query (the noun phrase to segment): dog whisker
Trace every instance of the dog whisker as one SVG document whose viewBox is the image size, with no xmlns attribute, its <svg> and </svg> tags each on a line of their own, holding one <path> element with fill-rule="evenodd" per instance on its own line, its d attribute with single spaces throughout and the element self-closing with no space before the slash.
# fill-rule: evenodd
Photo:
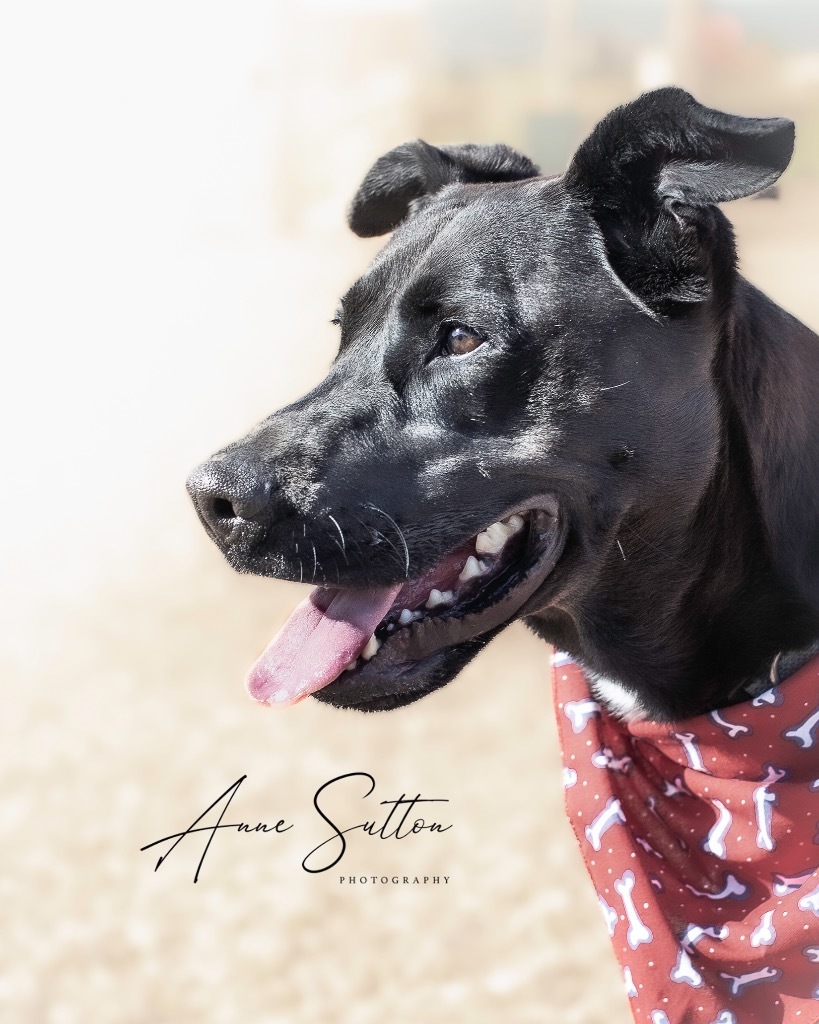
<svg viewBox="0 0 819 1024">
<path fill-rule="evenodd" d="M 603 391 L 607 391 L 617 389 L 622 387 L 632 382 L 628 380 L 617 385 L 602 387 L 598 390 Z"/>
<path fill-rule="evenodd" d="M 401 552 L 390 539 L 384 534 L 371 525 L 359 520 L 359 521 L 370 533 L 372 537 L 387 544 L 393 551 L 400 564 L 404 565 L 404 560 Z"/>
<path fill-rule="evenodd" d="M 346 543 L 343 531 L 336 519 L 328 512 L 327 515 L 338 531 L 341 539 L 341 550 L 347 564 L 349 564 L 346 554 Z"/>
<path fill-rule="evenodd" d="M 405 575 L 409 578 L 410 557 L 407 542 L 401 529 L 394 519 L 382 509 L 368 502 L 364 507 L 369 508 L 383 515 L 392 525 L 398 534 L 403 546 L 404 551 Z"/>
<path fill-rule="evenodd" d="M 622 545 L 619 539 L 618 538 L 616 542 L 621 554 L 624 561 L 626 560 L 626 556 Z"/>
</svg>

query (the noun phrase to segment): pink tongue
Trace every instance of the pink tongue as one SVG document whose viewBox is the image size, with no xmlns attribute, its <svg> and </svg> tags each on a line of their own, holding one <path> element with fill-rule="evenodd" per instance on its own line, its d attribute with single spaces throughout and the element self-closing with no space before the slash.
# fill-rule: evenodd
<svg viewBox="0 0 819 1024">
<path fill-rule="evenodd" d="M 397 586 L 360 591 L 336 591 L 317 588 L 296 608 L 251 669 L 245 683 L 252 698 L 261 702 L 283 706 L 294 703 L 334 681 L 349 663 L 359 656 L 379 623 L 391 606 L 402 586 Z"/>
</svg>

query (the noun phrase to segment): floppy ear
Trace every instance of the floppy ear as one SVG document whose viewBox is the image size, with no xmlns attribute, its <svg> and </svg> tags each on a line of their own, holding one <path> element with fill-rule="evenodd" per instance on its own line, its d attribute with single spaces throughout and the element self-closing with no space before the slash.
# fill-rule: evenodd
<svg viewBox="0 0 819 1024">
<path fill-rule="evenodd" d="M 782 118 L 758 119 L 735 116 L 704 107 L 679 88 L 666 88 L 647 93 L 605 117 L 577 151 L 564 178 L 565 186 L 586 205 L 603 231 L 612 265 L 631 289 L 653 306 L 702 301 L 710 292 L 712 259 L 707 239 L 722 222 L 713 209 L 713 204 L 754 194 L 773 184 L 790 162 L 794 140 L 794 123 Z M 731 239 L 718 256 L 734 261 Z"/>
<path fill-rule="evenodd" d="M 404 220 L 413 201 L 427 195 L 433 194 L 449 184 L 510 181 L 538 176 L 540 170 L 529 159 L 505 145 L 460 145 L 435 147 L 419 139 L 400 145 L 379 158 L 368 172 L 353 200 L 348 218 L 351 229 L 359 236 L 370 237 L 390 232 Z"/>
</svg>

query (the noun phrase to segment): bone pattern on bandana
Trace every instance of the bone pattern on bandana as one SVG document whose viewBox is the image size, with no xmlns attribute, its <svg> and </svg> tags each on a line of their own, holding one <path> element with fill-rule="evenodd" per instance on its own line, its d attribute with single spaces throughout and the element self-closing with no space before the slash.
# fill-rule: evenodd
<svg viewBox="0 0 819 1024">
<path fill-rule="evenodd" d="M 589 685 L 581 667 L 563 654 L 554 655 L 555 703 L 563 758 L 566 807 L 623 971 L 631 1012 L 639 1024 L 817 1024 L 819 1014 L 819 656 L 777 686 L 747 702 L 671 725 L 643 721 L 622 723 L 591 699 Z"/>
</svg>

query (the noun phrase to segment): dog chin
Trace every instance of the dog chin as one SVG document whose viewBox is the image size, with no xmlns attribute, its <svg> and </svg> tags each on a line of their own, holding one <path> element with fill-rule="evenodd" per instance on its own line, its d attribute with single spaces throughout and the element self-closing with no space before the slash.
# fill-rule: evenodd
<svg viewBox="0 0 819 1024">
<path fill-rule="evenodd" d="M 390 711 L 415 702 L 452 681 L 479 652 L 509 623 L 505 623 L 488 633 L 440 651 L 417 662 L 396 666 L 374 665 L 371 671 L 362 672 L 354 679 L 341 678 L 312 694 L 315 699 L 338 708 L 367 712 Z"/>
</svg>

